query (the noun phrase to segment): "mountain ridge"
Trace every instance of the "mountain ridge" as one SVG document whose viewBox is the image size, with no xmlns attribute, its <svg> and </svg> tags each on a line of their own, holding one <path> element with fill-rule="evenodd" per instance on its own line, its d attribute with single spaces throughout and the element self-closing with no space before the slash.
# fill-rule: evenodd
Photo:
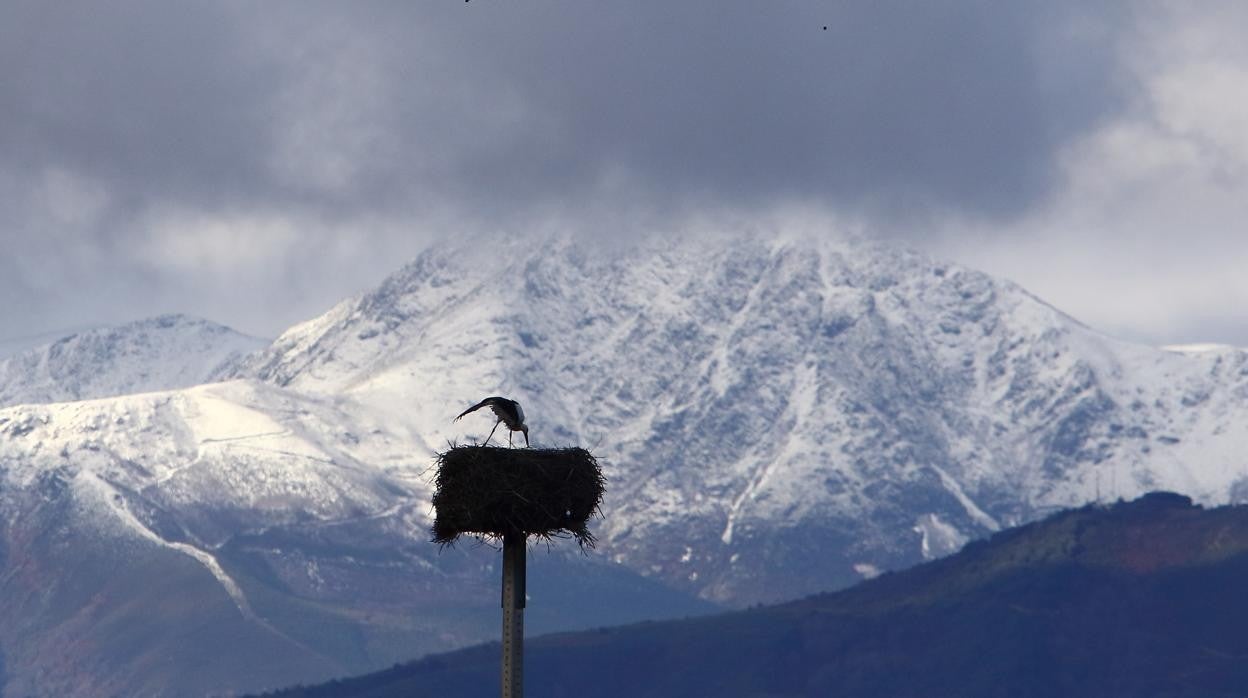
<svg viewBox="0 0 1248 698">
<path fill-rule="evenodd" d="M 1242 660 L 1248 648 L 1240 630 L 1248 612 L 1233 583 L 1248 572 L 1248 506 L 1203 509 L 1174 493 L 1151 493 L 1135 501 L 1073 509 L 974 542 L 956 554 L 845 589 L 780 604 L 686 620 L 672 620 L 532 638 L 526 644 L 526 683 L 547 696 L 572 696 L 590 690 L 605 697 L 683 695 L 755 696 L 866 695 L 1053 696 L 1238 696 L 1248 675 Z M 443 696 L 481 695 L 497 686 L 497 642 L 396 666 L 376 674 L 264 694 L 273 698 Z"/>
<path fill-rule="evenodd" d="M 68 334 L 49 342 L 0 359 L 0 408 L 21 404 L 55 403 L 189 387 L 212 381 L 243 356 L 264 346 L 266 341 L 241 334 L 223 325 L 180 314 L 167 314 L 111 327 L 99 327 Z"/>
<path fill-rule="evenodd" d="M 1241 468 L 1228 449 L 1245 441 L 1243 430 L 1224 418 L 1219 424 L 1192 424 L 1203 444 L 1164 431 L 1184 417 L 1212 397 L 1232 412 L 1243 409 L 1245 353 L 1232 349 L 1185 356 L 1122 342 L 1097 333 L 1013 284 L 914 253 L 867 245 L 744 238 L 713 244 L 662 241 L 604 259 L 570 241 L 548 240 L 527 256 L 514 244 L 483 260 L 460 250 L 432 249 L 370 292 L 284 334 L 270 348 L 241 363 L 234 375 L 313 392 L 346 393 L 368 403 L 406 402 L 428 448 L 455 436 L 440 425 L 441 405 L 484 384 L 519 396 L 556 439 L 611 444 L 607 457 L 631 466 L 617 480 L 644 513 L 608 520 L 605 547 L 625 559 L 641 551 L 627 541 L 636 517 L 683 520 L 677 528 L 704 528 L 689 560 L 710 554 L 701 570 L 665 564 L 664 578 L 720 600 L 763 593 L 734 586 L 730 548 L 755 517 L 796 527 L 817 510 L 840 520 L 811 538 L 838 537 L 837 529 L 854 528 L 877 541 L 877 555 L 839 561 L 841 585 L 856 579 L 855 566 L 889 568 L 937 555 L 1007 523 L 1094 498 L 1099 487 L 1112 497 L 1167 483 L 1212 503 L 1245 489 L 1225 476 Z M 881 504 L 893 498 L 943 501 L 929 511 L 911 513 L 907 504 L 863 530 L 835 512 L 863 513 L 863 500 Z M 714 463 L 714 470 L 689 465 L 691 450 Z M 676 576 L 718 577 L 717 589 Z M 687 556 L 679 546 L 662 554 L 667 562 Z M 442 395 L 429 411 L 415 396 Z M 1181 465 L 1185 461 L 1211 463 L 1198 472 Z M 644 559 L 634 564 L 643 570 L 661 562 Z M 825 494 L 803 485 L 813 476 Z"/>
<path fill-rule="evenodd" d="M 401 646 L 416 654 L 493 636 L 493 622 L 471 596 L 496 583 L 482 556 L 444 559 L 428 555 L 428 462 L 448 444 L 485 436 L 489 418 L 450 419 L 486 394 L 506 394 L 524 403 L 535 445 L 582 444 L 595 452 L 609 477 L 592 565 L 566 567 L 581 599 L 593 597 L 590 578 L 631 590 L 623 609 L 638 616 L 663 588 L 670 612 L 698 608 L 688 597 L 739 607 L 832 589 L 953 552 L 966 543 L 1066 506 L 1169 487 L 1209 504 L 1248 500 L 1248 481 L 1239 454 L 1248 442 L 1248 359 L 1239 349 L 1176 353 L 1121 342 L 1095 332 L 1008 282 L 911 252 L 858 243 L 748 238 L 656 241 L 608 255 L 571 241 L 432 248 L 379 285 L 217 370 L 219 382 L 135 395 L 0 408 L 0 547 L 51 560 L 53 538 L 30 540 L 21 524 L 62 506 L 80 509 L 75 536 L 137 543 L 231 606 L 249 633 L 263 630 L 264 606 L 290 626 L 266 620 L 306 645 L 325 641 L 298 620 L 302 614 L 361 641 L 326 649 L 344 665 L 391 660 Z M 449 605 L 466 604 L 460 619 L 412 595 L 399 611 L 370 596 L 361 606 L 348 596 L 352 583 L 399 590 L 396 574 Z M 0 637 L 9 667 L 32 671 L 25 639 Z M 385 617 L 412 631 L 381 651 Z M 433 617 L 448 627 L 435 637 L 418 635 Z M 0 588 L 21 579 L 0 569 Z M 51 611 L 32 604 L 21 611 L 37 616 Z M 87 601 L 67 592 L 67 608 Z"/>
</svg>

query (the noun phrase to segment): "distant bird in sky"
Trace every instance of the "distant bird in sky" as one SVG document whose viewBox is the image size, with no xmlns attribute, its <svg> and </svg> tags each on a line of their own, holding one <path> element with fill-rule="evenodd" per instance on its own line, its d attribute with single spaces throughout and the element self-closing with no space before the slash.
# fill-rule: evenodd
<svg viewBox="0 0 1248 698">
<path fill-rule="evenodd" d="M 518 402 L 504 397 L 492 396 L 485 399 L 467 409 L 456 417 L 453 421 L 458 421 L 466 415 L 488 405 L 498 419 L 483 445 L 487 444 L 500 423 L 505 425 L 509 430 L 509 445 L 512 445 L 513 432 L 519 431 L 524 434 L 527 447 L 529 443 L 528 434 L 529 431 L 523 410 Z"/>
</svg>

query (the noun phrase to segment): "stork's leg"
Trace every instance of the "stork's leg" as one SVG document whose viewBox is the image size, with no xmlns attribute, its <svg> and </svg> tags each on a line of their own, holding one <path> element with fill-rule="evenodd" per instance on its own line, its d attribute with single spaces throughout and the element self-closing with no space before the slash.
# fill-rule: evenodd
<svg viewBox="0 0 1248 698">
<path fill-rule="evenodd" d="M 513 441 L 512 441 L 514 434 L 509 427 L 509 447 L 514 447 Z"/>
<path fill-rule="evenodd" d="M 496 422 L 488 437 L 487 435 L 487 441 L 480 445 L 484 446 L 488 444 L 490 439 L 497 428 L 497 427 L 501 422 L 501 420 Z"/>
</svg>

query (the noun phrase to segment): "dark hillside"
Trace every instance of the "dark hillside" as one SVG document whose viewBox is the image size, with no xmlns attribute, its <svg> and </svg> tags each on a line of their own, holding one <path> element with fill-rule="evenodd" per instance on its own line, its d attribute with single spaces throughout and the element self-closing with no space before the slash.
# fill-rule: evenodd
<svg viewBox="0 0 1248 698">
<path fill-rule="evenodd" d="M 1150 696 L 1244 696 L 1248 678 L 1248 506 L 1203 510 L 1181 496 L 1157 493 L 1129 503 L 1069 511 L 970 545 L 957 555 L 848 589 L 782 605 L 698 619 L 645 624 L 534 639 L 528 647 L 526 684 L 534 695 L 615 697 L 704 695 L 727 696 Z M 488 645 L 430 658 L 369 676 L 310 689 L 288 691 L 281 696 L 481 696 L 497 691 L 498 646 Z"/>
</svg>

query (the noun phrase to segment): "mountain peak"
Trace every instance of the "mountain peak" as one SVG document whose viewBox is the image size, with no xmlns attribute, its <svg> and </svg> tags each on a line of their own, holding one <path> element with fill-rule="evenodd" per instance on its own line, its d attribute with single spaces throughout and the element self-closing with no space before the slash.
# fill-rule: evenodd
<svg viewBox="0 0 1248 698">
<path fill-rule="evenodd" d="M 604 563 L 684 595 L 733 606 L 791 599 L 953 553 L 972 541 L 1068 507 L 1097 502 L 1060 533 L 1040 533 L 1022 560 L 988 559 L 989 569 L 1019 571 L 1023 562 L 1096 560 L 1109 573 L 1181 568 L 1196 558 L 1161 531 L 1139 529 L 1128 542 L 1095 536 L 1101 503 L 1168 488 L 1206 506 L 1248 500 L 1242 453 L 1248 434 L 1248 354 L 1239 351 L 1173 352 L 1121 342 L 1096 333 L 1008 282 L 921 255 L 876 245 L 759 237 L 709 237 L 609 248 L 557 240 L 549 245 L 467 243 L 429 250 L 376 288 L 286 332 L 265 349 L 228 365 L 229 382 L 159 393 L 57 405 L 11 407 L 0 413 L 0 523 L 23 519 L 53 499 L 84 512 L 73 532 L 89 539 L 108 531 L 154 546 L 221 589 L 228 606 L 262 619 L 267 590 L 239 580 L 280 578 L 290 598 L 331 583 L 319 570 L 334 569 L 353 579 L 366 556 L 317 542 L 350 530 L 350 547 L 385 539 L 387 554 L 409 555 L 429 593 L 452 594 L 443 561 L 427 559 L 428 463 L 446 444 L 480 441 L 492 426 L 488 417 L 452 418 L 485 395 L 503 394 L 523 403 L 535 446 L 584 446 L 600 460 L 610 484 L 595 531 Z M 204 355 L 180 342 L 201 335 L 192 322 L 172 317 L 106 336 L 84 335 L 36 355 L 20 376 L 108 393 L 172 382 L 141 373 Z M 1144 500 L 1181 524 L 1188 510 L 1177 497 Z M 35 584 L 27 589 L 32 604 L 43 598 Z"/>
<path fill-rule="evenodd" d="M 95 328 L 71 334 L 0 360 L 0 407 L 13 405 L 72 401 L 187 387 L 209 381 L 229 363 L 262 346 L 264 342 L 210 321 L 182 314 L 167 314 L 110 327 Z"/>
<path fill-rule="evenodd" d="M 1248 485 L 1232 454 L 1248 430 L 1229 415 L 1248 408 L 1234 386 L 1248 387 L 1244 353 L 1179 354 L 1122 342 L 1101 335 L 1009 282 L 920 254 L 864 241 L 738 235 L 648 240 L 624 249 L 554 238 L 538 243 L 480 240 L 429 249 L 379 286 L 290 331 L 237 368 L 234 375 L 383 406 L 416 431 L 427 450 L 470 436 L 448 418 L 483 394 L 511 394 L 532 414 L 534 442 L 594 445 L 616 468 L 612 496 L 618 498 L 601 539 L 616 559 L 712 600 L 775 600 L 858 580 L 862 570 L 891 569 L 951 552 L 964 542 L 1063 507 L 1171 486 L 1207 503 L 1225 502 Z M 759 570 L 791 563 L 810 574 L 777 581 Z M 816 539 L 829 547 L 816 564 L 804 558 Z"/>
</svg>

